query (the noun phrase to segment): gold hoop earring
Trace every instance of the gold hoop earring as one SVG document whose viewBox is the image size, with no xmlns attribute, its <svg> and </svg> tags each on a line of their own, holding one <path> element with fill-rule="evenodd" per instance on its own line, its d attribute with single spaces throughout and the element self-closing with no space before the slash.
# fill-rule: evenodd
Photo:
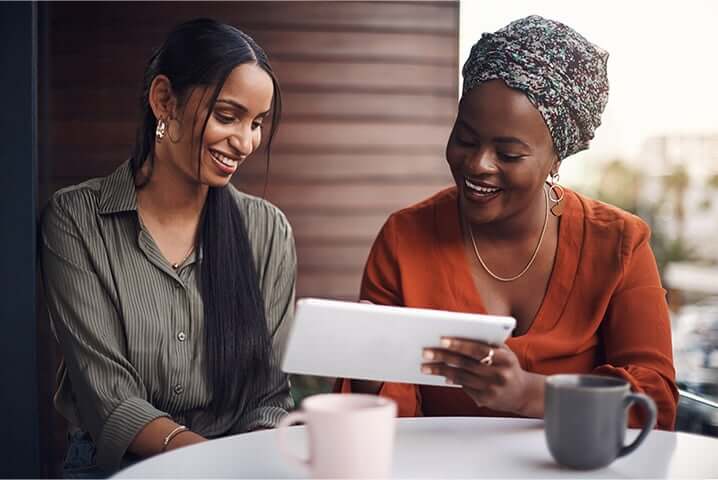
<svg viewBox="0 0 718 480">
<path fill-rule="evenodd" d="M 563 187 L 558 183 L 560 178 L 557 172 L 551 175 L 549 191 L 549 199 L 553 205 L 551 206 L 550 210 L 552 214 L 556 217 L 560 217 L 562 215 L 564 206 L 563 201 L 565 195 L 565 191 Z"/>
<path fill-rule="evenodd" d="M 168 126 L 164 119 L 160 118 L 161 119 L 158 119 L 155 133 L 156 137 L 156 142 L 159 143 L 163 140 L 167 133 L 168 127 L 167 129 Z"/>
<path fill-rule="evenodd" d="M 182 138 L 181 125 L 180 121 L 171 117 L 170 118 L 167 125 L 167 134 L 171 142 L 175 144 L 181 141 Z M 172 134 L 172 126 L 174 121 L 177 126 L 176 130 L 180 132 L 178 137 L 175 139 Z"/>
</svg>

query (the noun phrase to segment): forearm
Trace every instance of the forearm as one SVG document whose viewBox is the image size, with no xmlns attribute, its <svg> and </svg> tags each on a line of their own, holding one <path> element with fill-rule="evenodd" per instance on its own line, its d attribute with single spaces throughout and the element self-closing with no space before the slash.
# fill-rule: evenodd
<svg viewBox="0 0 718 480">
<path fill-rule="evenodd" d="M 149 422 L 137 435 L 129 446 L 128 451 L 142 457 L 147 457 L 163 452 L 164 441 L 168 434 L 180 425 L 166 417 L 162 417 Z M 189 445 L 206 441 L 207 439 L 192 431 L 186 430 L 175 435 L 168 444 L 165 451 L 167 451 Z"/>
</svg>

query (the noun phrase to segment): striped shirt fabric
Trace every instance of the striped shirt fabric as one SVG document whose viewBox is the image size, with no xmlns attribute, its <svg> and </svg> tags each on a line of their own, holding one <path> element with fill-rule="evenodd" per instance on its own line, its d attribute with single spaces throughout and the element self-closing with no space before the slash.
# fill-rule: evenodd
<svg viewBox="0 0 718 480">
<path fill-rule="evenodd" d="M 200 434 L 211 438 L 275 426 L 292 406 L 288 377 L 279 369 L 279 358 L 293 314 L 296 273 L 296 254 L 292 231 L 284 215 L 267 201 L 240 192 L 228 185 L 243 214 L 266 310 L 266 317 L 273 344 L 272 377 L 260 399 L 240 398 L 235 407 L 215 416 L 210 407 L 211 396 L 207 385 L 202 301 L 198 285 L 198 256 L 193 253 L 175 271 L 166 260 L 137 215 L 135 186 L 128 161 L 110 175 L 55 192 L 42 216 L 42 269 L 51 322 L 64 357 L 59 371 L 55 405 L 70 424 L 90 433 L 97 449 L 96 464 L 109 472 L 117 469 L 134 437 L 149 422 L 164 415 Z"/>
</svg>

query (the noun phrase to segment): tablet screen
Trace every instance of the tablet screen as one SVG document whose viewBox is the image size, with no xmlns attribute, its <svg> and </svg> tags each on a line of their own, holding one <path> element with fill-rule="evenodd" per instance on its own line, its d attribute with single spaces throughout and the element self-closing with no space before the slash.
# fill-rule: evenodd
<svg viewBox="0 0 718 480">
<path fill-rule="evenodd" d="M 515 326 L 515 319 L 511 317 L 389 306 L 311 298 L 298 300 L 294 320 L 283 356 L 282 369 L 288 373 L 418 384 L 446 386 L 444 377 L 421 374 L 422 352 L 425 347 L 438 347 L 441 337 L 449 336 L 473 339 L 496 345 L 503 344 Z"/>
</svg>

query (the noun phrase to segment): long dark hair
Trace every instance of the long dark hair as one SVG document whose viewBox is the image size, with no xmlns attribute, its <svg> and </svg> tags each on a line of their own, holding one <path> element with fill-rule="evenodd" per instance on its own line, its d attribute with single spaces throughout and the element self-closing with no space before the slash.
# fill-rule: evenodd
<svg viewBox="0 0 718 480">
<path fill-rule="evenodd" d="M 266 322 L 264 305 L 243 216 L 228 187 L 209 189 L 202 216 L 197 243 L 201 250 L 199 284 L 204 307 L 207 376 L 212 393 L 212 408 L 218 416 L 224 408 L 236 403 L 241 394 L 250 406 L 258 400 L 270 375 L 271 341 Z M 188 98 L 194 88 L 202 86 L 213 88 L 199 138 L 204 138 L 204 132 L 220 91 L 231 71 L 241 64 L 257 64 L 270 75 L 274 88 L 271 128 L 267 144 L 267 172 L 272 142 L 277 130 L 281 113 L 281 92 L 266 55 L 250 36 L 231 26 L 208 19 L 198 19 L 181 24 L 170 33 L 165 42 L 151 57 L 145 71 L 141 101 L 141 120 L 131 160 L 132 171 L 137 179 L 145 162 L 149 162 L 149 173 L 140 188 L 149 180 L 154 162 L 155 131 L 157 122 L 149 104 L 149 92 L 153 79 L 160 74 L 167 76 L 180 105 Z"/>
</svg>

